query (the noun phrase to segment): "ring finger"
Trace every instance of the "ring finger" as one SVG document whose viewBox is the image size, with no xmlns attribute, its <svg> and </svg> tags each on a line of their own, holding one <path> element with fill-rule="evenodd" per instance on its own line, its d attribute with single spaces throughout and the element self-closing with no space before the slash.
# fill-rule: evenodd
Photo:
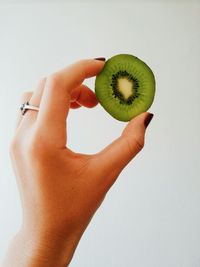
<svg viewBox="0 0 200 267">
<path fill-rule="evenodd" d="M 20 102 L 22 104 L 25 102 L 30 101 L 30 100 L 32 96 L 33 92 L 24 92 L 21 97 Z M 16 128 L 15 126 L 16 130 L 19 126 L 23 117 L 23 115 L 21 113 L 20 111 L 17 117 Z"/>
<path fill-rule="evenodd" d="M 43 78 L 39 83 L 36 89 L 33 93 L 29 101 L 29 104 L 34 106 L 39 107 L 40 105 L 40 103 L 44 89 L 45 84 L 46 80 L 46 78 Z M 36 120 L 37 116 L 37 113 L 39 112 L 32 110 L 27 110 L 27 111 L 24 116 L 24 121 L 26 121 L 28 120 L 32 122 Z"/>
</svg>

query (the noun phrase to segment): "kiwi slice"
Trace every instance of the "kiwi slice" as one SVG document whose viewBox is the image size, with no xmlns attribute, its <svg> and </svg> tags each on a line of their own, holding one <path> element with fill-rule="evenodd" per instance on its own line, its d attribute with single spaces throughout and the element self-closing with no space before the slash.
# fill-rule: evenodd
<svg viewBox="0 0 200 267">
<path fill-rule="evenodd" d="M 153 102 L 155 93 L 155 80 L 154 75 L 152 71 L 143 61 L 136 57 L 132 55 L 126 54 L 120 54 L 115 56 L 114 56 L 107 60 L 101 72 L 97 76 L 95 82 L 95 92 L 98 99 L 100 103 L 107 112 L 112 116 L 118 120 L 123 121 L 128 121 L 140 114 L 148 110 Z"/>
</svg>

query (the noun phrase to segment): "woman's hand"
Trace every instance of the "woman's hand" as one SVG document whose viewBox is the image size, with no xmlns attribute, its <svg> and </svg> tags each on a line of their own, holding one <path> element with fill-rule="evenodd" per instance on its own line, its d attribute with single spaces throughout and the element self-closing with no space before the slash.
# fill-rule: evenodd
<svg viewBox="0 0 200 267">
<path fill-rule="evenodd" d="M 19 188 L 23 210 L 23 223 L 21 229 L 14 239 L 8 252 L 12 254 L 12 260 L 8 256 L 5 262 L 5 267 L 44 266 L 52 267 L 67 266 L 72 258 L 75 249 L 85 229 L 110 188 L 122 170 L 127 164 L 144 146 L 144 136 L 145 130 L 152 117 L 151 113 L 143 113 L 128 124 L 120 137 L 103 150 L 93 155 L 82 154 L 71 151 L 67 146 L 66 119 L 70 108 L 76 108 L 81 106 L 92 107 L 98 104 L 95 95 L 89 88 L 82 84 L 85 78 L 96 76 L 105 64 L 102 60 L 91 59 L 80 61 L 43 79 L 33 94 L 26 93 L 23 98 L 23 102 L 29 100 L 30 104 L 41 107 L 39 112 L 28 110 L 25 115 L 19 119 L 15 135 L 11 147 L 11 157 Z M 77 138 L 81 139 L 81 133 L 77 133 Z"/>
</svg>

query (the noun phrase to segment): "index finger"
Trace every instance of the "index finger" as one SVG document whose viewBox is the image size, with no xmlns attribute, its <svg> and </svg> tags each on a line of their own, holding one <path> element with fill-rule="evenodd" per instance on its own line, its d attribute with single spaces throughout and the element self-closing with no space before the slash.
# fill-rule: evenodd
<svg viewBox="0 0 200 267">
<path fill-rule="evenodd" d="M 104 65 L 104 61 L 95 59 L 90 59 L 86 60 L 82 60 L 75 63 L 53 74 L 47 78 L 43 94 L 40 105 L 40 111 L 38 115 L 38 123 L 42 125 L 43 129 L 46 127 L 48 134 L 52 134 L 55 135 L 58 131 L 66 131 L 65 124 L 66 126 L 66 119 L 70 106 L 70 99 L 72 91 L 83 83 L 83 81 L 87 78 L 95 76 L 101 71 Z"/>
</svg>

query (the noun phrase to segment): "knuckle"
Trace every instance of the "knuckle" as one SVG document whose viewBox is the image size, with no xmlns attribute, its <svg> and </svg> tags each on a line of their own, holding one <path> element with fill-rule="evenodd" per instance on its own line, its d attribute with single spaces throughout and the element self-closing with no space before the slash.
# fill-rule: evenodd
<svg viewBox="0 0 200 267">
<path fill-rule="evenodd" d="M 135 143 L 139 151 L 143 149 L 144 147 L 144 138 L 135 138 L 134 141 L 135 139 Z"/>
<path fill-rule="evenodd" d="M 80 78 L 82 81 L 86 78 L 88 77 L 87 69 L 89 62 L 89 60 L 85 59 L 81 59 L 83 60 L 80 60 L 76 62 L 76 66 L 79 71 Z"/>
<path fill-rule="evenodd" d="M 43 77 L 39 80 L 38 87 L 43 86 L 46 82 L 47 78 L 45 77 Z"/>
<path fill-rule="evenodd" d="M 43 137 L 41 133 L 39 130 L 35 130 L 32 136 L 28 142 L 26 149 L 27 156 L 32 159 L 38 159 L 40 160 L 45 159 L 50 151 L 50 147 L 44 136 Z"/>
<path fill-rule="evenodd" d="M 51 74 L 48 78 L 47 76 L 46 82 L 48 89 L 51 89 L 59 86 L 61 81 L 61 78 L 59 73 L 55 73 Z"/>
<path fill-rule="evenodd" d="M 128 149 L 129 151 L 130 157 L 132 157 L 136 154 L 143 149 L 144 145 L 144 138 L 135 138 L 137 137 L 133 138 L 132 136 L 131 140 L 128 138 L 124 138 L 125 141 Z"/>
<path fill-rule="evenodd" d="M 25 150 L 25 154 L 27 158 L 27 159 L 31 160 L 32 163 L 36 161 L 37 159 L 41 160 L 42 159 L 41 152 L 42 148 L 39 148 L 39 146 L 34 144 L 35 143 L 32 143 L 28 144 Z"/>
<path fill-rule="evenodd" d="M 9 154 L 12 156 L 16 155 L 18 153 L 19 149 L 19 141 L 17 137 L 15 136 L 12 140 L 9 146 Z"/>
<path fill-rule="evenodd" d="M 24 157 L 31 160 L 39 159 L 40 160 L 44 158 L 46 158 L 47 152 L 47 151 L 50 152 L 50 147 L 48 143 L 46 141 L 44 137 L 42 137 L 40 132 L 38 131 L 34 131 L 27 139 L 27 137 L 22 140 L 19 136 L 15 135 L 11 142 L 9 146 L 9 153 L 12 158 L 14 158 L 20 156 L 22 160 Z"/>
<path fill-rule="evenodd" d="M 26 146 L 25 150 L 27 155 L 28 156 L 32 158 L 33 155 L 33 157 L 36 156 L 38 153 L 38 146 L 36 142 L 36 141 L 31 140 Z"/>
<path fill-rule="evenodd" d="M 34 138 L 33 136 L 27 145 L 26 150 L 27 155 L 31 158 L 35 158 L 38 157 L 36 158 L 40 157 L 41 152 L 43 148 L 42 147 L 40 143 L 40 141 L 35 135 Z"/>
</svg>

